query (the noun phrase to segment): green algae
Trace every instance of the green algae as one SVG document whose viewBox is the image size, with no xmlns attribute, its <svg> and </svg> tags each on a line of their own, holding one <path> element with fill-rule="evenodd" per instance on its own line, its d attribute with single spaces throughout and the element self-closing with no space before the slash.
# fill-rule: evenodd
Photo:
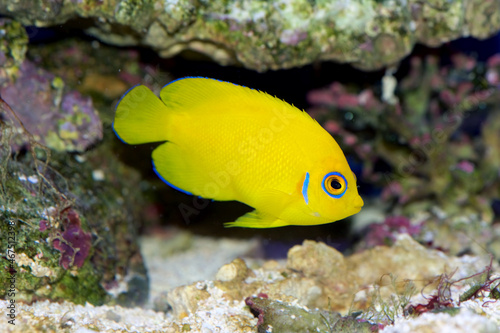
<svg viewBox="0 0 500 333">
<path fill-rule="evenodd" d="M 322 310 L 313 310 L 303 307 L 276 300 L 271 300 L 266 297 L 248 297 L 245 302 L 259 320 L 258 325 L 258 332 L 263 333 L 271 331 L 280 332 L 309 332 L 328 333 L 353 332 L 366 333 L 378 331 L 378 326 L 365 321 L 360 321 L 356 319 L 356 315 L 352 315 L 343 317 L 337 312 Z"/>
<path fill-rule="evenodd" d="M 24 60 L 28 44 L 28 36 L 25 29 L 19 22 L 7 19 L 0 19 L 0 67 L 6 71 L 6 77 L 10 79 L 16 79 L 20 66 Z M 0 77 L 0 85 L 4 83 Z"/>
<path fill-rule="evenodd" d="M 376 284 L 371 295 L 371 299 L 369 307 L 364 311 L 361 317 L 369 320 L 394 324 L 395 320 L 400 317 L 404 316 L 411 299 L 417 292 L 416 287 L 414 282 L 410 280 L 405 280 L 401 285 L 396 276 L 389 274 L 387 275 L 390 280 L 389 288 L 392 290 L 389 297 L 383 296 L 381 292 L 382 287 L 380 285 Z M 382 282 L 383 277 L 381 279 Z"/>
<path fill-rule="evenodd" d="M 175 1 L 127 0 L 60 2 L 37 0 L 32 6 L 22 2 L 12 4 L 7 0 L 0 0 L 0 13 L 14 17 L 24 24 L 42 26 L 61 24 L 69 20 L 88 18 L 95 19 L 86 31 L 109 43 L 117 45 L 148 45 L 164 57 L 170 57 L 184 50 L 192 50 L 205 54 L 221 64 L 240 64 L 248 68 L 260 71 L 296 67 L 322 60 L 331 60 L 350 63 L 359 68 L 372 70 L 393 64 L 408 54 L 417 42 L 432 46 L 436 46 L 459 37 L 471 35 L 480 38 L 486 38 L 500 29 L 500 9 L 492 3 L 480 1 L 440 1 L 424 2 L 413 0 L 402 2 L 363 0 L 346 2 L 341 0 L 329 1 L 289 0 L 257 1 L 205 1 L 183 0 Z M 46 8 L 37 14 L 36 8 Z"/>
<path fill-rule="evenodd" d="M 2 150 L 0 154 L 0 176 L 2 183 L 0 189 L 0 213 L 2 221 L 14 221 L 16 228 L 16 241 L 14 250 L 16 254 L 16 300 L 32 301 L 45 299 L 56 300 L 68 300 L 80 304 L 87 302 L 94 304 L 114 303 L 132 305 L 144 303 L 148 293 L 148 281 L 136 239 L 135 213 L 131 206 L 124 208 L 120 203 L 121 187 L 117 188 L 119 173 L 127 170 L 117 166 L 114 174 L 104 172 L 106 179 L 94 180 L 94 162 L 101 159 L 100 154 L 106 155 L 107 146 L 87 154 L 88 161 L 76 160 L 74 156 L 47 149 L 30 139 L 31 148 L 25 153 L 12 154 L 10 141 L 13 137 L 11 123 L 1 122 Z M 72 238 L 65 232 L 70 229 L 81 234 L 81 238 Z M 1 269 L 0 279 L 5 280 L 11 272 Z M 124 283 L 127 288 L 114 291 L 116 285 Z M 112 165 L 118 163 L 107 157 L 106 165 Z M 139 178 L 130 174 L 123 179 L 134 180 Z M 6 297 L 6 289 L 0 289 L 0 297 Z M 85 235 L 91 236 L 89 244 Z M 3 238 L 0 245 L 6 246 Z M 70 219 L 67 212 L 73 212 Z"/>
<path fill-rule="evenodd" d="M 95 274 L 95 268 L 88 260 L 78 271 L 77 275 L 72 275 L 70 271 L 65 271 L 60 280 L 57 281 L 51 292 L 45 295 L 48 299 L 55 300 L 59 300 L 63 299 L 68 300 L 76 304 L 84 304 L 87 302 L 94 305 L 102 305 L 110 298 L 105 289 L 99 286 L 102 278 L 99 274 Z"/>
<path fill-rule="evenodd" d="M 118 2 L 115 12 L 115 18 L 117 23 L 125 25 L 134 25 L 138 29 L 142 29 L 146 28 L 149 24 L 149 19 L 153 16 L 154 12 L 154 5 L 155 1 L 151 0 L 127 0 Z"/>
</svg>

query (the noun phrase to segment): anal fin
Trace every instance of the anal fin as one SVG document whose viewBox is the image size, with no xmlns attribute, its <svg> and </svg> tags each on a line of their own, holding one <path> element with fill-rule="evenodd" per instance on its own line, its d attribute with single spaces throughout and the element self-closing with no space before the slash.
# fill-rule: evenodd
<svg viewBox="0 0 500 333">
<path fill-rule="evenodd" d="M 225 227 L 237 227 L 260 228 L 272 228 L 285 226 L 290 225 L 285 221 L 280 219 L 275 216 L 270 215 L 261 213 L 256 210 L 254 210 L 240 217 L 234 222 L 229 222 L 224 224 Z"/>
<path fill-rule="evenodd" d="M 196 186 L 201 182 L 198 178 L 199 173 L 195 172 L 198 170 L 193 170 L 193 163 L 189 163 L 189 155 L 179 146 L 171 142 L 167 142 L 157 147 L 152 154 L 154 170 L 161 179 L 167 184 L 175 189 L 190 195 L 199 195 L 195 190 Z"/>
</svg>

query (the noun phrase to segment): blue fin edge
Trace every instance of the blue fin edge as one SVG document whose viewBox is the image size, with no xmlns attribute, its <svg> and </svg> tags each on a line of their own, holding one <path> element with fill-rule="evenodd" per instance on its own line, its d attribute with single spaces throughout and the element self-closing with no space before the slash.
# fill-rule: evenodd
<svg viewBox="0 0 500 333">
<path fill-rule="evenodd" d="M 193 195 L 193 194 L 178 187 L 167 181 L 158 171 L 153 160 L 153 169 L 154 171 L 161 180 L 168 185 L 174 189 L 179 191 L 188 195 Z"/>
<path fill-rule="evenodd" d="M 243 87 L 248 88 L 254 90 L 253 88 L 250 88 L 246 86 L 241 85 L 231 82 L 217 79 L 213 78 L 198 76 L 187 76 L 185 77 L 179 78 L 171 81 L 162 87 L 162 89 L 163 89 L 169 85 L 178 81 L 185 79 L 206 79 L 213 80 L 226 83 L 230 83 L 234 85 Z"/>
<path fill-rule="evenodd" d="M 122 95 L 118 101 L 115 106 L 115 114 L 117 109 L 117 108 L 120 103 L 127 94 L 136 87 L 140 86 L 142 84 L 136 84 L 130 88 Z M 126 144 L 128 144 L 128 142 L 127 142 L 120 137 L 116 131 L 114 125 L 114 120 L 112 123 L 112 127 L 113 131 L 120 141 Z"/>
<path fill-rule="evenodd" d="M 136 87 L 140 86 L 141 85 L 143 84 L 137 84 L 133 86 L 128 89 L 120 98 L 117 102 L 115 106 L 115 112 L 117 108 L 120 103 L 127 94 Z"/>
<path fill-rule="evenodd" d="M 126 144 L 128 144 L 128 142 L 127 142 L 120 137 L 119 135 L 116 131 L 114 125 L 114 120 L 112 124 L 112 129 L 117 138 L 122 142 Z"/>
</svg>

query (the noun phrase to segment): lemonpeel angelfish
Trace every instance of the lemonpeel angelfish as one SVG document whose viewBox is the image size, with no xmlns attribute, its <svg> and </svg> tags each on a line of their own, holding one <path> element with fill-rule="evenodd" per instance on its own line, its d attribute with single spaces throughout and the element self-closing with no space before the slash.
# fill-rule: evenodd
<svg viewBox="0 0 500 333">
<path fill-rule="evenodd" d="M 154 142 L 164 142 L 153 151 L 152 156 L 154 169 L 160 178 L 175 189 L 204 198 L 222 201 L 237 200 L 256 209 L 225 225 L 256 228 L 269 228 L 290 225 L 319 225 L 339 220 L 359 212 L 364 202 L 358 194 L 355 175 L 351 170 L 343 152 L 331 135 L 306 113 L 279 99 L 257 90 L 212 79 L 195 77 L 176 80 L 167 85 L 161 90 L 160 99 L 149 89 L 142 85 L 134 87 L 125 94 L 117 105 L 113 128 L 120 139 L 129 144 L 140 144 Z"/>
</svg>

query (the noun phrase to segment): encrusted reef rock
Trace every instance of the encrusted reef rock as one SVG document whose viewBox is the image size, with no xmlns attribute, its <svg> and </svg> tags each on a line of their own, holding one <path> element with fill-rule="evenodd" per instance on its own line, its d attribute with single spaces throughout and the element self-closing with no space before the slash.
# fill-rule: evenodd
<svg viewBox="0 0 500 333">
<path fill-rule="evenodd" d="M 10 120 L 11 125 L 15 128 L 10 143 L 14 151 L 29 146 L 28 137 L 23 134 L 23 127 L 32 135 L 34 140 L 52 149 L 59 151 L 83 152 L 87 149 L 101 140 L 103 136 L 102 123 L 90 97 L 85 97 L 76 91 L 71 91 L 65 87 L 63 79 L 37 66 L 25 58 L 28 36 L 24 28 L 17 22 L 6 19 L 0 19 L 0 34 L 4 34 L 4 38 L 0 38 L 0 95 L 9 106 L 14 109 L 16 114 L 2 110 L 1 119 Z"/>
<path fill-rule="evenodd" d="M 64 80 L 38 67 L 26 59 L 20 66 L 18 76 L 13 82 L 7 82 L 0 86 L 0 95 L 16 112 L 18 117 L 22 124 L 33 136 L 36 141 L 58 151 L 83 152 L 87 149 L 101 140 L 103 136 L 101 121 L 90 97 L 85 97 L 76 91 L 67 91 L 64 86 Z M 12 142 L 12 147 L 16 150 L 27 144 L 26 137 L 17 136 Z M 5 113 L 5 118 L 14 120 L 12 113 Z M 14 125 L 21 132 L 21 124 L 15 120 Z M 0 73 L 0 81 L 3 77 Z"/>
<path fill-rule="evenodd" d="M 423 1 L 384 2 L 372 0 L 342 1 L 275 0 L 271 1 L 195 1 L 191 0 L 167 1 L 138 0 L 80 1 L 43 0 L 13 2 L 8 0 L 0 0 L 0 14 L 11 16 L 26 25 L 43 27 L 72 21 L 86 27 L 88 32 L 109 43 L 120 45 L 148 45 L 165 57 L 174 55 L 184 50 L 193 50 L 207 55 L 222 64 L 240 63 L 245 67 L 261 71 L 299 66 L 321 60 L 332 60 L 351 63 L 361 69 L 376 69 L 395 62 L 408 54 L 417 42 L 433 46 L 464 36 L 486 38 L 500 29 L 500 4 L 498 0 Z"/>
<path fill-rule="evenodd" d="M 9 230 L 11 238 L 3 237 L 1 243 L 4 248 L 9 244 L 12 261 L 3 260 L 0 275 L 1 280 L 15 279 L 15 301 L 54 300 L 69 300 L 78 304 L 90 303 L 96 305 L 111 301 L 126 305 L 141 304 L 148 298 L 148 280 L 136 238 L 136 226 L 134 222 L 134 207 L 124 207 L 119 177 L 127 174 L 117 166 L 117 161 L 108 158 L 106 165 L 99 159 L 99 151 L 76 157 L 60 152 L 51 151 L 31 140 L 32 150 L 11 154 L 10 140 L 17 131 L 7 120 L 1 123 L 0 180 L 0 216 L 2 232 Z M 5 299 L 8 289 L 0 288 L 0 297 Z M 138 179 L 138 175 L 128 174 L 128 180 Z M 105 167 L 116 167 L 113 174 Z"/>
<path fill-rule="evenodd" d="M 298 306 L 295 304 L 289 304 L 279 301 L 274 301 L 267 299 L 267 296 L 259 297 L 248 297 L 245 301 L 258 318 L 258 333 L 264 333 L 274 331 L 278 332 L 301 333 L 315 332 L 320 333 L 333 333 L 348 332 L 369 333 L 378 331 L 377 325 L 364 322 L 357 321 L 355 317 L 348 316 L 343 318 L 337 312 L 323 311 L 318 309 L 312 310 Z"/>
<path fill-rule="evenodd" d="M 287 261 L 244 259 L 236 259 L 221 267 L 213 280 L 204 280 L 170 290 L 167 298 L 172 310 L 154 311 L 139 308 L 125 309 L 119 306 L 106 306 L 78 305 L 68 302 L 51 303 L 46 301 L 17 305 L 19 320 L 14 327 L 0 320 L 0 331 L 19 332 L 44 332 L 48 330 L 119 332 L 152 331 L 175 333 L 186 332 L 299 332 L 303 333 L 364 332 L 497 332 L 499 327 L 500 301 L 490 297 L 490 292 L 484 287 L 474 298 L 469 290 L 473 285 L 490 286 L 494 295 L 498 267 L 476 257 L 448 257 L 435 250 L 429 250 L 415 242 L 408 235 L 398 235 L 392 247 L 382 246 L 354 255 L 345 257 L 323 243 L 307 241 L 291 250 Z M 332 303 L 320 306 L 302 297 L 312 285 L 335 298 L 335 280 L 350 270 L 355 292 L 342 308 Z M 164 266 L 178 267 L 175 261 L 186 257 L 184 252 L 163 261 Z M 203 261 L 194 264 L 185 260 L 186 270 L 207 268 Z M 378 275 L 392 272 L 399 274 L 398 278 L 385 279 Z M 154 275 L 164 269 L 149 265 Z M 161 252 L 171 246 L 162 247 L 163 242 L 154 246 Z M 222 246 L 216 252 L 226 252 L 228 247 Z M 205 251 L 206 247 L 201 247 L 191 255 Z M 0 306 L 5 308 L 8 302 L 0 300 Z M 398 288 L 411 283 L 412 288 Z M 329 273 L 333 276 L 327 287 Z M 350 288 L 343 285 L 341 293 Z M 194 236 L 199 242 L 204 238 Z M 151 258 L 145 250 L 148 262 Z M 321 266 L 332 264 L 333 268 Z M 384 294 L 383 288 L 391 290 Z M 429 270 L 421 269 L 427 265 Z"/>
<path fill-rule="evenodd" d="M 377 284 L 381 297 L 388 297 L 395 292 L 385 276 L 394 276 L 398 282 L 411 280 L 415 287 L 414 294 L 422 287 L 436 282 L 437 277 L 447 274 L 457 280 L 483 270 L 487 263 L 488 259 L 472 261 L 465 258 L 448 257 L 441 252 L 427 249 L 413 240 L 410 236 L 403 234 L 398 236 L 396 242 L 392 247 L 382 246 L 346 257 L 323 243 L 306 240 L 302 245 L 293 247 L 289 252 L 286 264 L 270 261 L 255 269 L 251 269 L 239 258 L 220 268 L 215 281 L 201 281 L 191 285 L 178 287 L 168 293 L 167 301 L 172 308 L 174 316 L 181 318 L 196 316 L 200 311 L 200 307 L 206 308 L 214 297 L 219 297 L 230 304 L 236 304 L 246 299 L 247 304 L 255 311 L 260 323 L 269 323 L 269 318 L 265 319 L 266 313 L 272 317 L 276 307 L 285 308 L 287 312 L 298 314 L 311 309 L 319 308 L 328 312 L 310 312 L 306 315 L 314 322 L 323 315 L 329 317 L 334 310 L 346 314 L 351 308 L 363 310 L 371 303 L 371 297 L 367 291 Z"/>
<path fill-rule="evenodd" d="M 19 66 L 23 63 L 27 49 L 28 43 L 28 36 L 23 26 L 18 22 L 4 18 L 0 20 L 0 85 L 7 81 L 17 77 L 17 74 L 19 70 Z"/>
<path fill-rule="evenodd" d="M 359 288 L 358 279 L 351 270 L 342 254 L 333 248 L 321 243 L 307 240 L 300 246 L 295 246 L 288 251 L 287 268 L 293 271 L 298 272 L 306 278 L 311 279 L 314 283 L 315 287 L 311 287 L 308 292 L 310 294 L 311 290 L 315 290 L 317 295 L 314 303 L 308 302 L 308 306 L 332 307 L 334 309 L 338 309 L 344 307 L 352 298 L 353 293 Z M 329 293 L 333 290 L 333 294 Z"/>
<path fill-rule="evenodd" d="M 0 243 L 6 252 L 9 246 L 8 258 L 2 261 L 0 281 L 15 281 L 15 300 L 30 302 L 38 300 L 69 300 L 78 304 L 90 303 L 96 305 L 106 302 L 114 302 L 126 305 L 142 304 L 148 297 L 148 280 L 136 237 L 138 211 L 143 208 L 141 195 L 135 197 L 136 205 L 123 205 L 126 189 L 122 182 L 133 183 L 130 187 L 137 187 L 139 176 L 120 164 L 106 144 L 78 156 L 66 152 L 83 151 L 102 138 L 102 127 L 100 119 L 89 98 L 65 89 L 61 79 L 25 60 L 19 65 L 16 79 L 4 76 L 6 67 L 0 65 L 0 77 L 6 78 L 0 89 L 3 100 L 0 101 L 0 218 L 3 237 Z M 0 298 L 5 298 L 10 289 L 1 287 Z"/>
</svg>

